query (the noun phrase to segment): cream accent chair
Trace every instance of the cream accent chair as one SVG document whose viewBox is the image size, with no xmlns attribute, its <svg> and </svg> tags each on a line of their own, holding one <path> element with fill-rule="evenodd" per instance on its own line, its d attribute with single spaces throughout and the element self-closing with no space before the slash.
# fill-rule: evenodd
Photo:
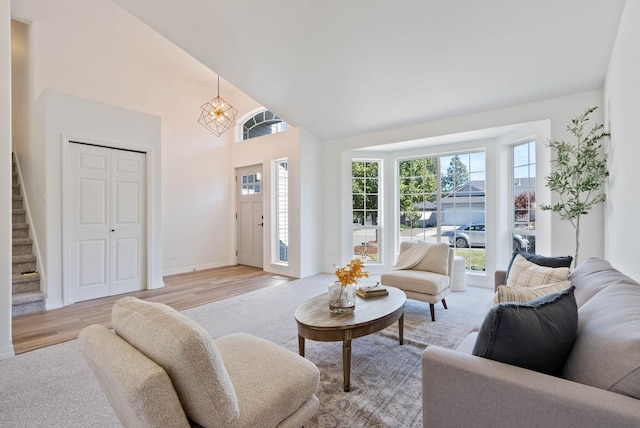
<svg viewBox="0 0 640 428">
<path fill-rule="evenodd" d="M 315 394 L 319 386 L 319 371 L 315 365 L 297 354 L 271 342 L 245 333 L 235 333 L 213 340 L 201 326 L 168 306 L 144 301 L 131 297 L 123 297 L 115 303 L 112 312 L 113 332 L 100 325 L 93 325 L 83 329 L 79 336 L 80 349 L 124 427 L 291 427 L 302 427 L 316 412 L 320 404 Z"/>
<path fill-rule="evenodd" d="M 408 298 L 428 302 L 432 321 L 435 321 L 435 304 L 441 301 L 445 309 L 448 309 L 445 298 L 450 293 L 451 289 L 454 252 L 446 243 L 434 244 L 427 254 L 416 264 L 409 269 L 393 270 L 381 275 L 381 284 L 395 287 L 404 291 Z M 413 246 L 413 242 L 401 242 L 399 257 Z"/>
</svg>

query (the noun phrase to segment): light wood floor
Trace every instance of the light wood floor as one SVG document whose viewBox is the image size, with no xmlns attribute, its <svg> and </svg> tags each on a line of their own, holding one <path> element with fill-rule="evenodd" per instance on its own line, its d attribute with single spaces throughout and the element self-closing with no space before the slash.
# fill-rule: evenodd
<svg viewBox="0 0 640 428">
<path fill-rule="evenodd" d="M 291 281 L 293 278 L 275 275 L 265 272 L 260 268 L 239 265 L 203 270 L 164 277 L 165 288 L 139 291 L 127 294 L 142 299 L 166 304 L 177 310 L 182 310 L 263 288 Z M 102 324 L 111 329 L 111 309 L 114 302 L 124 295 L 118 295 L 76 303 L 66 307 L 35 314 L 14 317 L 12 323 L 12 336 L 15 354 L 18 354 L 70 340 L 75 339 L 83 328 L 92 324 Z"/>
</svg>

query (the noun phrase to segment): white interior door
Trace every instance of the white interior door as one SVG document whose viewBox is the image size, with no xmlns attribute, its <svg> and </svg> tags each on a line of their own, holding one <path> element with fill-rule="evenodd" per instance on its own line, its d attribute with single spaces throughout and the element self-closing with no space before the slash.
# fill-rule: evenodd
<svg viewBox="0 0 640 428">
<path fill-rule="evenodd" d="M 263 231 L 264 227 L 263 206 L 263 196 L 262 165 L 255 165 L 246 167 L 236 169 L 237 196 L 237 260 L 238 264 L 253 266 L 263 268 Z"/>
<path fill-rule="evenodd" d="M 68 277 L 71 302 L 81 301 L 101 297 L 145 289 L 146 260 L 145 241 L 146 227 L 145 222 L 146 178 L 145 154 L 82 144 L 70 143 L 68 153 L 67 213 L 68 237 Z"/>
</svg>

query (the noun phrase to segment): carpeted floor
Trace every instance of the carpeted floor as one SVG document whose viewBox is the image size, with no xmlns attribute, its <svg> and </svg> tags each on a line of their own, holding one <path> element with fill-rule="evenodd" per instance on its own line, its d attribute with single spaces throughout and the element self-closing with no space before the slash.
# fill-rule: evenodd
<svg viewBox="0 0 640 428">
<path fill-rule="evenodd" d="M 454 348 L 474 325 L 478 325 L 486 312 L 492 294 L 490 290 L 467 287 L 467 291 L 452 293 L 447 298 L 449 310 L 436 305 L 436 323 L 430 321 L 425 303 L 408 300 L 405 309 L 405 345 L 399 346 L 396 325 L 381 332 L 353 340 L 352 348 L 351 392 L 342 391 L 342 351 L 340 342 L 327 343 L 306 341 L 306 357 L 320 367 L 321 385 L 318 394 L 321 404 L 319 412 L 307 427 L 422 427 L 420 355 L 427 344 Z M 0 362 L 0 427 L 120 427 L 119 423 L 78 350 L 76 340 L 33 351 Z M 332 275 L 317 275 L 187 310 L 183 313 L 201 324 L 213 338 L 237 331 L 244 331 L 271 340 L 297 352 L 297 335 L 293 313 L 298 305 L 311 297 L 326 292 L 326 284 L 332 280 Z"/>
</svg>

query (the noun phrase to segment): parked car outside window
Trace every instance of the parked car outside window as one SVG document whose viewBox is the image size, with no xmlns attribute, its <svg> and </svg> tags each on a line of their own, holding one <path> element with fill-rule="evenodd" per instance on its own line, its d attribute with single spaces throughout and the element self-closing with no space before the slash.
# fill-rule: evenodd
<svg viewBox="0 0 640 428">
<path fill-rule="evenodd" d="M 443 233 L 443 236 L 448 236 L 449 244 L 458 248 L 485 247 L 486 239 L 485 223 L 474 223 L 461 226 L 456 229 L 455 230 Z M 529 245 L 528 241 L 524 236 L 517 234 L 513 234 L 513 249 L 518 251 L 527 250 Z"/>
</svg>

